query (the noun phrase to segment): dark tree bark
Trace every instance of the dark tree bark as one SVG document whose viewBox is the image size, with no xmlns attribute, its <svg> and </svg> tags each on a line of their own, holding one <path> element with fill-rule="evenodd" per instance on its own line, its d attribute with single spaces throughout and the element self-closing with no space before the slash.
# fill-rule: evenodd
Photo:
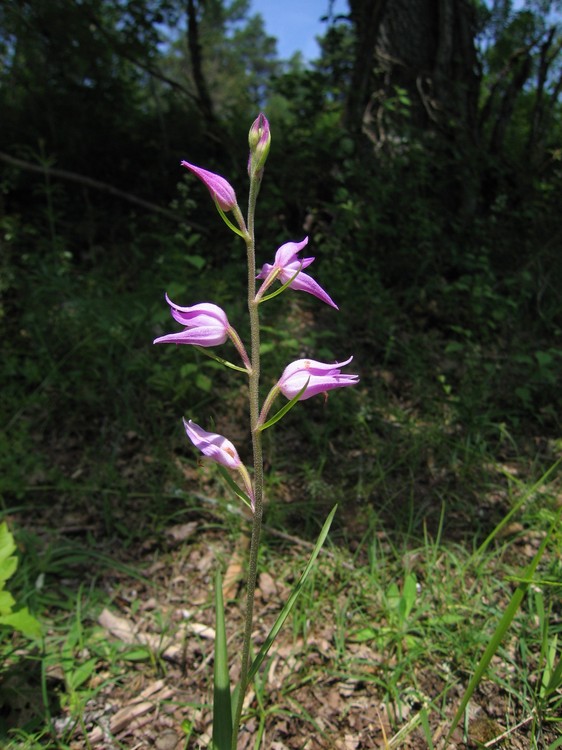
<svg viewBox="0 0 562 750">
<path fill-rule="evenodd" d="M 207 124 L 214 131 L 217 125 L 217 118 L 216 118 L 212 101 L 203 72 L 202 63 L 202 49 L 199 38 L 199 24 L 198 24 L 196 3 L 192 0 L 188 0 L 187 7 L 187 36 L 188 46 L 192 67 L 192 72 L 195 85 L 197 92 L 197 103 L 201 113 Z"/>
<path fill-rule="evenodd" d="M 208 137 L 214 141 L 217 155 L 222 159 L 231 159 L 230 152 L 227 146 L 228 139 L 219 120 L 216 115 L 214 106 L 203 70 L 203 52 L 199 34 L 198 10 L 203 6 L 203 0 L 187 0 L 187 41 L 191 64 L 193 79 L 197 93 L 196 102 L 205 124 Z"/>
<path fill-rule="evenodd" d="M 364 114 L 373 89 L 373 53 L 386 0 L 349 0 L 350 12 L 350 18 L 355 30 L 355 55 L 350 87 L 347 99 L 345 118 L 348 129 L 353 132 L 361 132 Z"/>
<path fill-rule="evenodd" d="M 460 129 L 473 140 L 477 135 L 477 113 L 480 76 L 475 45 L 475 11 L 469 0 L 394 0 L 387 4 L 381 22 L 374 52 L 375 64 L 379 72 L 379 96 L 381 103 L 395 95 L 396 87 L 406 91 L 411 102 L 410 121 L 416 126 L 428 129 L 435 128 L 453 135 L 453 130 Z"/>
<path fill-rule="evenodd" d="M 0 161 L 24 170 L 64 180 L 106 193 L 129 202 L 142 208 L 165 216 L 173 221 L 187 224 L 200 233 L 208 236 L 209 232 L 207 227 L 185 218 L 181 213 L 172 211 L 164 207 L 142 199 L 137 196 L 119 189 L 107 183 L 71 171 L 35 164 L 9 155 L 0 150 Z"/>
<path fill-rule="evenodd" d="M 350 0 L 351 17 L 357 39 L 353 81 L 347 98 L 347 123 L 350 130 L 361 131 L 379 148 L 415 134 L 433 133 L 439 137 L 432 140 L 439 145 L 443 163 L 451 162 L 449 178 L 454 189 L 449 194 L 460 212 L 468 217 L 473 213 L 479 184 L 476 154 L 479 140 L 478 107 L 481 75 L 475 45 L 476 21 L 474 4 L 469 0 Z"/>
<path fill-rule="evenodd" d="M 544 145 L 545 135 L 557 101 L 562 83 L 561 76 L 550 95 L 546 89 L 547 79 L 552 65 L 559 57 L 562 47 L 561 43 L 555 44 L 557 28 L 553 27 L 548 31 L 545 41 L 541 44 L 538 64 L 535 100 L 531 120 L 531 125 L 527 145 L 527 159 L 529 163 L 534 164 L 540 163 L 544 157 Z"/>
<path fill-rule="evenodd" d="M 507 87 L 506 87 L 500 100 L 493 127 L 489 147 L 492 154 L 500 154 L 503 150 L 503 145 L 508 124 L 513 113 L 516 99 L 521 90 L 528 79 L 532 69 L 532 59 L 530 53 L 526 53 L 518 62 L 517 66 Z"/>
</svg>

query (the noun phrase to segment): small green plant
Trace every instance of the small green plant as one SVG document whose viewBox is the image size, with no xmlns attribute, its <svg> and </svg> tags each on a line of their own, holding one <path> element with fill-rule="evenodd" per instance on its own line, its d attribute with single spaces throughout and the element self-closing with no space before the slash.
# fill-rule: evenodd
<svg viewBox="0 0 562 750">
<path fill-rule="evenodd" d="M 0 626 L 4 626 L 5 632 L 10 629 L 20 632 L 25 636 L 31 638 L 38 638 L 41 634 L 41 628 L 39 623 L 26 607 L 15 610 L 16 602 L 11 593 L 5 589 L 5 583 L 15 574 L 18 564 L 18 559 L 14 554 L 16 546 L 13 536 L 9 530 L 6 522 L 1 522 L 0 527 Z"/>
<path fill-rule="evenodd" d="M 560 690 L 562 686 L 562 651 L 559 641 L 559 632 L 554 631 L 552 624 L 553 619 L 552 604 L 545 606 L 545 598 L 542 589 L 537 589 L 534 598 L 535 608 L 538 618 L 541 643 L 540 653 L 539 674 L 535 689 L 535 708 L 536 718 L 539 723 L 552 717 L 559 717 L 553 720 L 562 724 L 562 694 Z M 560 583 L 555 583 L 556 588 L 560 588 Z"/>
<path fill-rule="evenodd" d="M 404 577 L 401 589 L 395 581 L 391 582 L 383 594 L 383 607 L 386 624 L 369 625 L 362 628 L 354 634 L 353 641 L 360 642 L 374 640 L 389 654 L 394 649 L 400 656 L 405 649 L 413 648 L 418 643 L 418 636 L 413 629 L 414 618 L 412 614 L 418 593 L 418 583 L 416 577 L 413 573 L 407 572 Z"/>
<path fill-rule="evenodd" d="M 391 583 L 385 595 L 386 609 L 390 631 L 398 637 L 398 645 L 403 639 L 407 647 L 415 646 L 416 638 L 411 632 L 412 625 L 411 614 L 415 604 L 418 592 L 418 583 L 415 575 L 409 572 L 405 575 L 401 591 L 396 582 Z"/>
</svg>

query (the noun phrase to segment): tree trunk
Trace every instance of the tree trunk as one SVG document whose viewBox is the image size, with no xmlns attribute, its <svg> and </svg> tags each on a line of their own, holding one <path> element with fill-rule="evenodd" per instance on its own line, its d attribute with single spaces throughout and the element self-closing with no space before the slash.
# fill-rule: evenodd
<svg viewBox="0 0 562 750">
<path fill-rule="evenodd" d="M 353 79 L 347 102 L 348 127 L 362 130 L 378 148 L 409 137 L 413 134 L 433 133 L 442 153 L 449 154 L 451 175 L 457 208 L 469 216 L 474 210 L 479 178 L 476 155 L 479 140 L 478 119 L 478 103 L 481 78 L 475 44 L 476 21 L 474 7 L 470 0 L 393 0 L 387 3 L 376 0 L 350 0 L 351 16 L 357 39 Z"/>
<path fill-rule="evenodd" d="M 230 158 L 230 153 L 227 144 L 227 138 L 216 115 L 214 106 L 203 70 L 203 52 L 200 40 L 199 29 L 198 10 L 204 4 L 199 0 L 199 8 L 194 0 L 187 0 L 187 40 L 192 70 L 193 79 L 197 93 L 196 102 L 199 110 L 206 125 L 207 136 L 214 142 L 217 154 L 224 158 Z"/>
<path fill-rule="evenodd" d="M 394 0 L 386 5 L 376 42 L 374 53 L 379 79 L 381 104 L 395 96 L 397 87 L 406 91 L 411 103 L 411 123 L 425 129 L 435 128 L 452 134 L 452 130 L 461 128 L 474 140 L 477 130 L 477 112 L 480 76 L 474 40 L 475 32 L 474 8 L 468 0 Z"/>
<path fill-rule="evenodd" d="M 350 16 L 355 32 L 355 55 L 350 88 L 346 103 L 345 121 L 349 130 L 353 132 L 361 132 L 364 113 L 372 93 L 373 85 L 373 54 L 381 20 L 387 0 L 349 0 Z"/>
</svg>

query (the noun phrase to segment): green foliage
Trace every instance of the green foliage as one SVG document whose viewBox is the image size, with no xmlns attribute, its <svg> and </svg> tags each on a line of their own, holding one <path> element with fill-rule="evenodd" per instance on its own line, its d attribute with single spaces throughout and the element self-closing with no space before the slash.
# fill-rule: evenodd
<svg viewBox="0 0 562 750">
<path fill-rule="evenodd" d="M 20 608 L 14 611 L 16 602 L 12 595 L 5 589 L 6 582 L 13 576 L 17 568 L 18 560 L 14 554 L 16 547 L 13 537 L 5 521 L 0 526 L 0 627 L 8 628 L 20 632 L 28 638 L 38 638 L 41 633 L 40 623 L 30 614 L 27 607 Z"/>
</svg>

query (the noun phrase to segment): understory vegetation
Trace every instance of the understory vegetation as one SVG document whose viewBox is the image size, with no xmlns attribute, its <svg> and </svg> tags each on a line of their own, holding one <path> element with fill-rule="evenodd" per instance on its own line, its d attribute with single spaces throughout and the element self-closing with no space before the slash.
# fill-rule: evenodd
<svg viewBox="0 0 562 750">
<path fill-rule="evenodd" d="M 227 308 L 240 334 L 248 324 L 245 303 L 236 292 L 244 264 L 242 247 L 218 221 L 208 221 L 213 207 L 191 175 L 180 173 L 179 159 L 190 158 L 243 185 L 248 123 L 264 108 L 272 125 L 274 143 L 265 172 L 256 231 L 258 264 L 270 260 L 279 244 L 308 236 L 318 281 L 332 292 L 340 313 L 297 295 L 264 312 L 263 383 L 269 388 L 289 361 L 304 356 L 328 362 L 353 355 L 359 386 L 303 403 L 265 436 L 266 494 L 264 545 L 258 572 L 256 644 L 263 642 L 331 507 L 339 503 L 328 544 L 249 697 L 241 748 L 562 748 L 562 561 L 561 406 L 562 329 L 560 35 L 554 4 L 466 3 L 473 9 L 478 125 L 467 135 L 457 121 L 423 117 L 412 83 L 379 68 L 372 42 L 368 68 L 373 74 L 357 127 L 354 76 L 365 62 L 357 18 L 377 3 L 351 2 L 348 18 L 329 16 L 318 62 L 279 61 L 260 20 L 245 2 L 190 3 L 186 18 L 179 2 L 51 1 L 0 7 L 0 333 L 0 516 L 17 544 L 0 551 L 0 746 L 8 748 L 200 748 L 209 746 L 214 570 L 221 566 L 230 621 L 238 623 L 248 520 L 209 465 L 199 465 L 181 425 L 181 414 L 215 420 L 218 433 L 230 435 L 245 461 L 245 384 L 191 347 L 152 347 L 153 338 L 171 330 L 164 292 L 180 305 L 209 300 Z M 499 640 L 451 737 L 455 715 L 494 637 Z M 2 620 L 25 607 L 31 621 Z"/>
</svg>

